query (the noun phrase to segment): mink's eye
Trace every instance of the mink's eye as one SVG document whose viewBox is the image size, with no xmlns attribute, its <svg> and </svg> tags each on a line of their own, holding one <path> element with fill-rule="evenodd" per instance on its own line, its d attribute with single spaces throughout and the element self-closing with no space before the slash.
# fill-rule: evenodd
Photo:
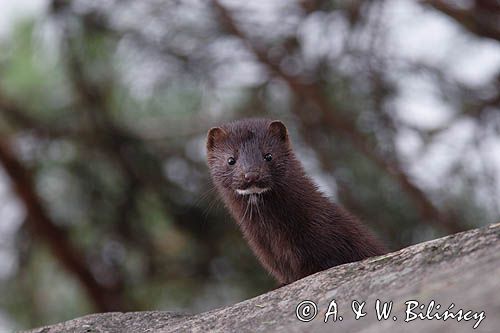
<svg viewBox="0 0 500 333">
<path fill-rule="evenodd" d="M 269 153 L 265 155 L 264 158 L 265 160 L 269 162 L 270 161 L 272 160 L 272 154 Z"/>
<path fill-rule="evenodd" d="M 229 165 L 233 165 L 237 162 L 236 161 L 233 157 L 229 157 L 227 161 L 227 162 Z"/>
</svg>

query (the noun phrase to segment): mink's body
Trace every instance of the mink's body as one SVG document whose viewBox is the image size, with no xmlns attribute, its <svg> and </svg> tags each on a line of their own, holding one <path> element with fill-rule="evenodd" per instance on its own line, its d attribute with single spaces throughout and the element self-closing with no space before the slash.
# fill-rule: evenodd
<svg viewBox="0 0 500 333">
<path fill-rule="evenodd" d="M 286 284 L 316 272 L 338 265 L 385 253 L 385 249 L 371 233 L 354 217 L 323 195 L 312 181 L 305 173 L 301 164 L 293 153 L 286 128 L 281 122 L 264 119 L 248 119 L 229 123 L 209 130 L 207 142 L 207 158 L 213 181 L 226 206 L 234 217 L 250 246 L 264 267 L 282 284 Z"/>
</svg>

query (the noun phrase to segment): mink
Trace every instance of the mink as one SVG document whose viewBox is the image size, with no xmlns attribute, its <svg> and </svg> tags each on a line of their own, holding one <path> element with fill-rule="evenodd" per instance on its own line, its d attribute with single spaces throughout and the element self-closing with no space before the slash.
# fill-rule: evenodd
<svg viewBox="0 0 500 333">
<path fill-rule="evenodd" d="M 294 153 L 286 126 L 280 120 L 256 119 L 243 119 L 212 128 L 208 131 L 207 142 L 207 161 L 212 180 L 225 205 L 238 224 L 244 237 L 264 268 L 275 277 L 282 286 L 319 271 L 335 266 L 386 253 L 386 249 L 376 237 L 355 217 L 338 205 L 329 200 L 306 174 L 302 165 Z"/>
</svg>

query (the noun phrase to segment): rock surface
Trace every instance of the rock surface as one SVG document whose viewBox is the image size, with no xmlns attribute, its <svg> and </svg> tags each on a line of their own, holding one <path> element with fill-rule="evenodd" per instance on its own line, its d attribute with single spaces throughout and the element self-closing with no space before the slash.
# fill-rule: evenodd
<svg viewBox="0 0 500 333">
<path fill-rule="evenodd" d="M 500 332 L 500 223 L 490 226 L 415 245 L 390 254 L 332 268 L 305 278 L 292 284 L 231 306 L 195 315 L 185 315 L 168 312 L 139 312 L 94 314 L 55 325 L 34 329 L 27 332 L 36 333 L 73 332 L 78 333 L 119 332 L 292 332 L 409 332 Z M 420 311 L 425 315 L 429 302 L 433 300 L 442 307 L 430 311 L 430 317 L 436 313 L 442 313 L 454 304 L 450 311 L 455 314 L 462 308 L 464 316 L 461 321 L 450 318 L 446 320 L 426 320 L 416 319 L 405 323 L 407 301 L 415 300 L 427 307 Z M 303 299 L 317 303 L 317 316 L 310 322 L 300 322 L 296 316 L 296 307 Z M 377 321 L 375 307 L 377 298 L 384 302 L 393 301 L 392 312 L 387 320 Z M 367 315 L 355 321 L 351 305 L 353 300 L 366 302 L 363 310 Z M 335 321 L 331 315 L 325 324 L 325 314 L 333 298 L 338 306 L 338 315 L 344 319 Z M 484 310 L 484 319 L 480 321 L 480 314 Z M 478 328 L 472 328 L 479 322 Z M 411 312 L 418 313 L 416 308 Z"/>
</svg>

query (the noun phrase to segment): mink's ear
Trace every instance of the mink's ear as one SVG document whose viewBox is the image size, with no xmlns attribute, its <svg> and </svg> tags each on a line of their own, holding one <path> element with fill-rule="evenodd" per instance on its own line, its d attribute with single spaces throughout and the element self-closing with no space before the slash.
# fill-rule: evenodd
<svg viewBox="0 0 500 333">
<path fill-rule="evenodd" d="M 284 142 L 288 141 L 288 132 L 286 127 L 281 121 L 277 120 L 275 120 L 270 123 L 268 127 L 268 132 L 277 137 L 282 141 Z"/>
<path fill-rule="evenodd" d="M 215 128 L 211 128 L 208 132 L 207 138 L 207 142 L 206 146 L 208 151 L 212 151 L 217 142 L 219 142 L 225 138 L 227 134 L 224 130 L 218 127 L 213 127 Z"/>
</svg>

